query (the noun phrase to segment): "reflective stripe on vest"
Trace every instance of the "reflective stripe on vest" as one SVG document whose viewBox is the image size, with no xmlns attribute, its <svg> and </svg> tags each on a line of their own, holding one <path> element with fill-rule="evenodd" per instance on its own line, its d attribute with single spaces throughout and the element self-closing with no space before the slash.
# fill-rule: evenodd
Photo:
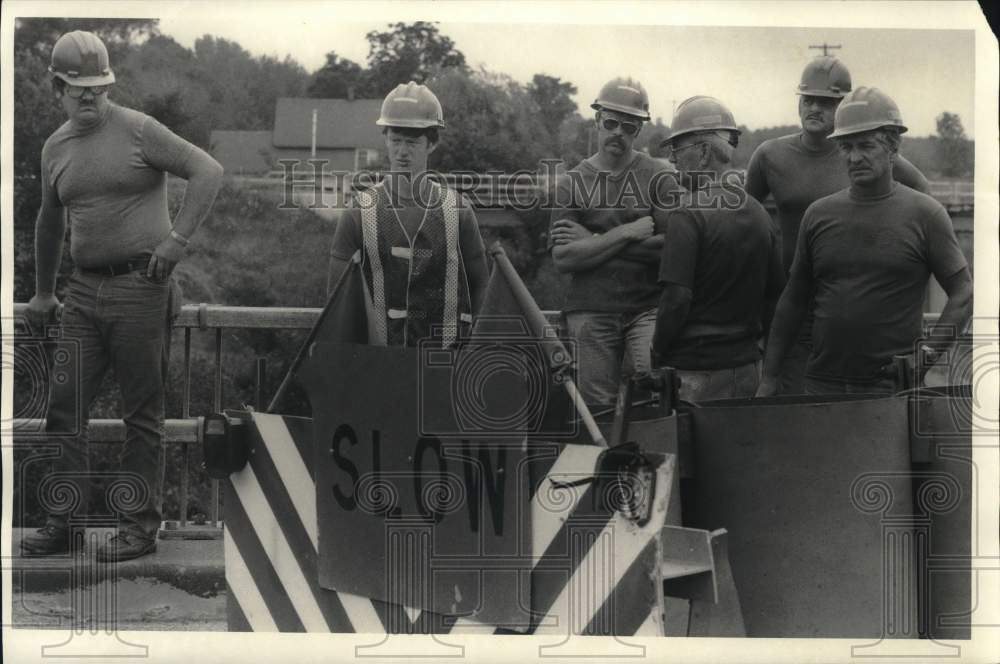
<svg viewBox="0 0 1000 664">
<path fill-rule="evenodd" d="M 467 324 L 471 315 L 471 305 L 459 248 L 459 215 L 457 195 L 451 189 L 434 187 L 442 200 L 441 205 L 428 208 L 418 229 L 411 235 L 402 224 L 396 212 L 391 207 L 387 192 L 379 185 L 359 195 L 366 260 L 366 281 L 370 283 L 377 342 L 384 345 L 415 345 L 419 339 L 440 333 L 442 346 L 447 347 L 455 343 L 458 337 L 459 323 Z"/>
<path fill-rule="evenodd" d="M 372 276 L 372 299 L 374 319 L 372 327 L 376 335 L 376 339 L 369 339 L 369 343 L 373 345 L 387 345 L 386 310 L 384 280 L 384 274 L 378 249 L 377 236 L 378 232 L 377 211 L 377 201 L 370 191 L 364 191 L 360 195 L 363 240 Z"/>
<path fill-rule="evenodd" d="M 446 272 L 444 292 L 443 338 L 441 343 L 446 347 L 455 343 L 458 329 L 457 316 L 458 282 L 458 265 L 459 261 L 458 252 L 458 213 L 455 193 L 449 189 L 445 189 L 443 208 L 445 226 L 446 248 Z"/>
</svg>

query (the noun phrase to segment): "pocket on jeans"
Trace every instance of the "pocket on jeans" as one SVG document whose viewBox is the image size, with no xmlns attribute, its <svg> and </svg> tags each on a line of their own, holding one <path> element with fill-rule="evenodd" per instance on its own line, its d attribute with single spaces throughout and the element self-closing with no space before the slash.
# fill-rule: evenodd
<svg viewBox="0 0 1000 664">
<path fill-rule="evenodd" d="M 145 270 L 141 270 L 131 273 L 136 281 L 142 284 L 162 288 L 167 288 L 170 277 L 163 280 L 159 280 L 147 276 Z"/>
<path fill-rule="evenodd" d="M 168 303 L 168 322 L 172 323 L 174 319 L 178 316 L 181 310 L 183 302 L 183 293 L 177 280 L 172 275 L 168 277 L 169 288 Z"/>
</svg>

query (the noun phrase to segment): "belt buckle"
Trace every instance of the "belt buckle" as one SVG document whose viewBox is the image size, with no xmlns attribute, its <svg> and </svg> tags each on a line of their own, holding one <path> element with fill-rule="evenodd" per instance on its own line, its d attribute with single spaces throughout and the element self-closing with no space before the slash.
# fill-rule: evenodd
<svg viewBox="0 0 1000 664">
<path fill-rule="evenodd" d="M 138 271 L 139 263 L 138 261 L 130 260 L 115 266 L 111 266 L 112 276 L 119 276 L 128 274 L 132 272 Z M 115 268 L 123 268 L 120 271 Z"/>
</svg>

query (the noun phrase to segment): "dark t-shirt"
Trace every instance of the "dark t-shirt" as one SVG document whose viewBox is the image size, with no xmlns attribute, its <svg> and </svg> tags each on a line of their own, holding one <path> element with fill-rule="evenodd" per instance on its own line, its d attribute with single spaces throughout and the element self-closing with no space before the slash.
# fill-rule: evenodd
<svg viewBox="0 0 1000 664">
<path fill-rule="evenodd" d="M 849 188 L 819 200 L 806 210 L 789 281 L 798 280 L 813 293 L 813 349 L 805 375 L 844 382 L 873 382 L 879 379 L 879 368 L 891 362 L 893 355 L 911 353 L 922 332 L 922 309 L 929 277 L 932 273 L 940 284 L 967 266 L 946 210 L 931 197 L 896 183 L 891 193 L 874 199 L 856 198 Z"/>
<path fill-rule="evenodd" d="M 761 317 L 765 297 L 777 298 L 783 288 L 784 280 L 775 230 L 767 212 L 759 202 L 732 185 L 727 190 L 714 186 L 702 193 L 715 194 L 714 200 L 729 201 L 734 209 L 724 209 L 718 205 L 703 205 L 712 198 L 701 200 L 702 205 L 692 207 L 691 202 L 698 198 L 686 197 L 685 206 L 668 214 L 659 278 L 660 283 L 672 283 L 691 289 L 692 297 L 688 315 L 681 330 L 664 357 L 665 363 L 680 369 L 707 370 L 740 366 L 761 359 L 757 341 L 762 332 Z"/>
<path fill-rule="evenodd" d="M 801 132 L 763 142 L 752 154 L 747 170 L 746 187 L 749 194 L 763 203 L 769 193 L 774 197 L 781 232 L 782 260 L 786 273 L 792 263 L 800 226 L 804 212 L 814 201 L 851 186 L 845 160 L 833 142 L 827 151 L 819 152 L 808 150 L 801 142 Z M 929 188 L 927 181 L 917 168 L 901 156 L 896 156 L 893 174 L 895 180 L 917 191 L 928 193 Z"/>
<path fill-rule="evenodd" d="M 637 153 L 630 165 L 617 176 L 599 172 L 590 159 L 584 161 L 561 177 L 557 184 L 551 220 L 570 219 L 597 234 L 652 214 L 655 209 L 675 208 L 683 190 L 677 182 L 675 172 L 666 164 L 643 153 Z M 658 262 L 615 256 L 595 268 L 572 272 L 563 311 L 637 312 L 653 309 L 657 306 L 660 290 L 657 284 Z"/>
</svg>

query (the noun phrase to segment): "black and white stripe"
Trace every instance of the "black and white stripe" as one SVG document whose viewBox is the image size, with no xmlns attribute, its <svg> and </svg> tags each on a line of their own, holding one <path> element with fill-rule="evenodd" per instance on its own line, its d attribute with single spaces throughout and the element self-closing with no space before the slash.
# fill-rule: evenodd
<svg viewBox="0 0 1000 664">
<path fill-rule="evenodd" d="M 449 617 L 319 587 L 317 580 L 317 531 L 315 493 L 311 454 L 312 420 L 253 412 L 252 454 L 246 469 L 231 476 L 226 487 L 225 551 L 230 631 L 306 631 L 311 632 L 496 634 L 499 628 L 460 617 Z M 531 576 L 533 623 L 515 628 L 519 631 L 540 634 L 589 634 L 656 635 L 663 634 L 657 592 L 658 534 L 665 521 L 669 495 L 662 488 L 656 492 L 654 515 L 642 529 L 609 507 L 598 482 L 563 489 L 566 482 L 593 476 L 601 449 L 595 446 L 540 444 L 532 455 L 532 490 L 530 514 L 533 552 Z M 657 487 L 671 487 L 672 456 L 657 469 Z"/>
</svg>

